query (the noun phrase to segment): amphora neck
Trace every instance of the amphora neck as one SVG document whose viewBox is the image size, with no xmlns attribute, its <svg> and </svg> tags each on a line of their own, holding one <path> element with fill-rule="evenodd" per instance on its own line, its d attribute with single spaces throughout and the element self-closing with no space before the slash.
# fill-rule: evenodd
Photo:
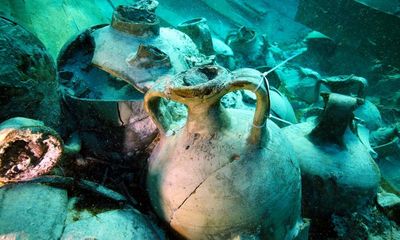
<svg viewBox="0 0 400 240">
<path fill-rule="evenodd" d="M 333 143 L 344 147 L 344 136 L 346 129 L 350 126 L 354 116 L 353 112 L 357 107 L 360 104 L 358 99 L 352 97 L 334 93 L 328 94 L 323 93 L 322 95 L 324 99 L 325 103 L 325 107 L 323 112 L 318 119 L 318 123 L 314 129 L 310 132 L 308 136 L 315 142 L 321 143 Z"/>
</svg>

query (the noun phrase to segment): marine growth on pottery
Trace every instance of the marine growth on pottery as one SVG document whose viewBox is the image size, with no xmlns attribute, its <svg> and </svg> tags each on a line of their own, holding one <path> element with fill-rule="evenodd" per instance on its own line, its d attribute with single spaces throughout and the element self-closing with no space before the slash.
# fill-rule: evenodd
<svg viewBox="0 0 400 240">
<path fill-rule="evenodd" d="M 223 68 L 216 66 L 195 67 L 172 78 L 162 78 L 145 96 L 145 108 L 161 132 L 161 140 L 150 157 L 147 187 L 151 202 L 157 214 L 179 234 L 189 239 L 232 239 L 239 236 L 259 235 L 264 239 L 292 239 L 297 236 L 302 222 L 300 216 L 300 193 L 301 189 L 299 167 L 288 141 L 277 126 L 267 119 L 270 107 L 268 90 L 263 86 L 258 87 L 259 81 L 251 75 L 245 75 L 246 71 L 229 72 Z M 179 130 L 169 129 L 158 108 L 160 97 L 183 103 L 188 107 L 188 119 L 185 126 Z M 257 94 L 257 106 L 255 112 L 241 110 L 227 109 L 221 106 L 220 99 L 228 92 L 245 88 Z"/>
</svg>

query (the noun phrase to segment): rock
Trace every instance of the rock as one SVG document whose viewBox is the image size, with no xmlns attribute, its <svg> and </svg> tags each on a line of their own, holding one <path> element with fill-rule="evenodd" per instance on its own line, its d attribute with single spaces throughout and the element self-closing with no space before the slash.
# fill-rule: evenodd
<svg viewBox="0 0 400 240">
<path fill-rule="evenodd" d="M 67 212 L 67 201 L 68 203 L 67 191 L 39 184 L 21 184 L 19 185 L 11 185 L 0 188 L 0 220 L 0 239 L 36 239 L 40 240 L 49 239 L 58 239 L 62 233 Z"/>
<path fill-rule="evenodd" d="M 93 239 L 112 240 L 117 239 L 121 240 L 140 239 L 149 240 L 160 239 L 158 235 L 153 231 L 151 230 L 151 226 L 141 214 L 134 210 L 122 209 L 124 210 L 113 210 L 98 214 L 94 216 L 87 217 L 83 219 L 66 225 L 62 236 L 61 237 L 62 240 L 77 239 Z"/>
<path fill-rule="evenodd" d="M 56 72 L 53 60 L 41 42 L 31 33 L 16 23 L 1 17 L 0 18 L 0 90 L 1 94 L 0 99 L 0 122 L 13 117 L 23 117 L 36 119 L 44 122 L 51 127 L 55 127 L 59 125 L 60 109 L 60 97 L 58 93 L 58 84 L 56 78 Z"/>
<path fill-rule="evenodd" d="M 57 177 L 43 177 L 21 184 L 10 184 L 0 188 L 0 233 L 0 239 L 36 239 L 40 240 L 67 239 L 119 239 L 123 240 L 138 239 L 165 239 L 164 234 L 149 218 L 127 204 L 127 200 L 121 195 L 101 185 L 85 180 L 79 180 L 71 178 Z"/>
</svg>

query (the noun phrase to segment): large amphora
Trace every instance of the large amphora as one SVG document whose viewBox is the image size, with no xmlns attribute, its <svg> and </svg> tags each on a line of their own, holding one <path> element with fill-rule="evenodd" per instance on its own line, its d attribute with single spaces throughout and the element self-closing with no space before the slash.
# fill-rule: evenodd
<svg viewBox="0 0 400 240">
<path fill-rule="evenodd" d="M 167 222 L 180 235 L 189 239 L 230 239 L 247 236 L 257 236 L 263 239 L 295 239 L 303 227 L 300 215 L 301 184 L 299 166 L 294 156 L 291 146 L 278 127 L 268 119 L 270 107 L 268 89 L 259 85 L 261 75 L 254 75 L 255 70 L 247 69 L 238 70 L 231 73 L 219 66 L 204 66 L 190 69 L 171 78 L 161 78 L 145 96 L 145 108 L 161 132 L 160 141 L 150 157 L 147 186 L 152 205 L 159 216 Z M 188 109 L 188 118 L 184 127 L 178 130 L 169 129 L 158 106 L 161 98 L 168 99 L 185 104 Z M 257 103 L 255 114 L 245 110 L 226 109 L 220 104 L 220 100 L 227 92 L 243 89 L 255 92 L 257 96 Z"/>
<path fill-rule="evenodd" d="M 380 181 L 380 173 L 378 168 L 367 149 L 356 134 L 356 126 L 353 122 L 354 116 L 353 112 L 361 103 L 359 99 L 335 93 L 323 94 L 325 102 L 325 108 L 321 115 L 314 121 L 297 124 L 284 128 L 284 132 L 292 143 L 300 164 L 303 184 L 302 188 L 303 211 L 306 217 L 321 219 L 328 218 L 334 213 L 340 215 L 353 212 L 366 207 L 374 202 Z"/>
</svg>

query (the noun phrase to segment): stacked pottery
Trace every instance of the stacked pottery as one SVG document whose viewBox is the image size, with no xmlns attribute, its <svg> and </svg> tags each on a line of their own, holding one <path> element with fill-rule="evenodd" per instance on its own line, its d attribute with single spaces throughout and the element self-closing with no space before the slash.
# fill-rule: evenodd
<svg viewBox="0 0 400 240">
<path fill-rule="evenodd" d="M 157 214 L 168 223 L 180 235 L 189 239 L 231 239 L 253 235 L 257 235 L 265 239 L 292 239 L 299 235 L 302 224 L 300 216 L 300 194 L 301 188 L 299 167 L 288 142 L 278 127 L 267 119 L 270 108 L 268 89 L 263 86 L 258 87 L 260 76 L 255 77 L 245 71 L 235 71 L 230 73 L 222 67 L 214 66 L 194 67 L 171 78 L 163 78 L 145 95 L 145 108 L 161 132 L 160 141 L 154 150 L 149 160 L 149 170 L 147 180 L 147 187 L 151 202 Z M 185 126 L 178 130 L 170 128 L 159 108 L 160 98 L 165 98 L 185 104 L 188 109 L 188 119 Z M 227 92 L 244 89 L 256 92 L 257 106 L 254 114 L 248 110 L 226 109 L 220 104 L 220 100 Z"/>
<path fill-rule="evenodd" d="M 302 199 L 305 216 L 314 218 L 328 217 L 332 214 L 345 214 L 367 206 L 373 202 L 380 182 L 380 173 L 378 168 L 368 151 L 355 133 L 353 122 L 353 112 L 359 104 L 356 98 L 333 93 L 324 95 L 325 107 L 321 115 L 316 120 L 290 126 L 283 129 L 294 148 L 299 160 L 302 174 L 303 192 Z"/>
<path fill-rule="evenodd" d="M 84 147 L 91 149 L 99 155 L 107 157 L 119 155 L 123 158 L 127 158 L 145 150 L 154 139 L 157 133 L 157 129 L 148 117 L 143 108 L 143 95 L 159 76 L 170 75 L 187 69 L 193 65 L 199 63 L 202 59 L 195 45 L 189 37 L 178 30 L 160 27 L 160 22 L 154 12 L 157 5 L 157 1 L 140 1 L 139 3 L 129 6 L 119 6 L 113 13 L 111 25 L 100 25 L 88 29 L 65 45 L 60 54 L 58 62 L 59 78 L 64 88 L 64 97 L 67 108 L 74 118 L 83 139 Z M 107 138 L 112 143 L 99 144 L 96 138 Z"/>
</svg>

